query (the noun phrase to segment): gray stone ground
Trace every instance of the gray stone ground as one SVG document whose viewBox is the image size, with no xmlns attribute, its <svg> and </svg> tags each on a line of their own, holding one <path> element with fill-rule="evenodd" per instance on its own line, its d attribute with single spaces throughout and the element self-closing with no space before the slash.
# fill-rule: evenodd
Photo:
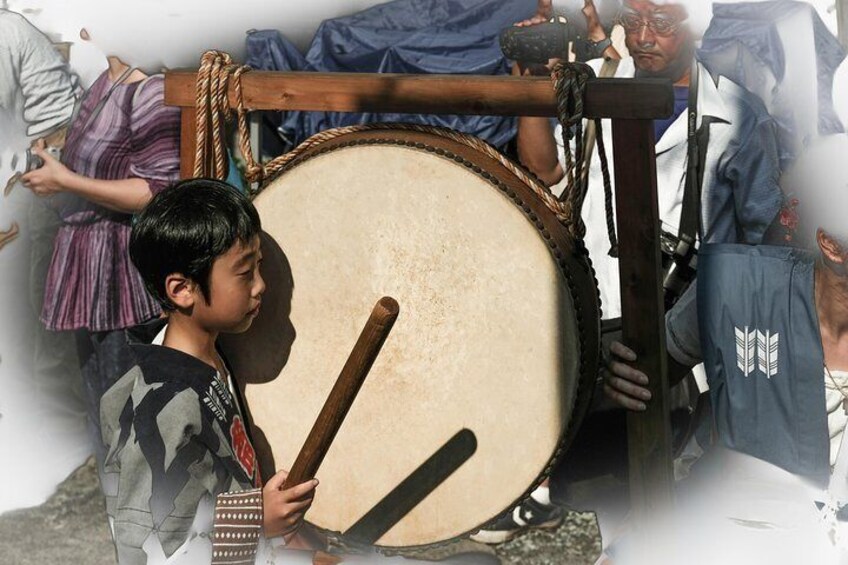
<svg viewBox="0 0 848 565">
<path fill-rule="evenodd" d="M 93 463 L 89 462 L 69 477 L 52 498 L 40 507 L 0 515 L 0 565 L 51 565 L 55 564 L 94 565 L 114 565 L 114 554 Z M 551 532 L 536 531 L 528 533 L 508 543 L 498 547 L 497 551 L 505 565 L 591 565 L 600 551 L 600 540 L 593 514 L 570 513 L 561 527 Z"/>
<path fill-rule="evenodd" d="M 57 493 L 44 505 L 30 509 L 3 514 L 0 518 L 0 565 L 51 565 L 56 564 L 115 565 L 114 552 L 105 516 L 104 503 L 99 491 L 94 465 L 90 463 L 79 469 L 63 483 Z"/>
<path fill-rule="evenodd" d="M 504 565 L 590 565 L 595 562 L 601 550 L 600 536 L 593 513 L 567 513 L 564 523 L 557 529 L 551 532 L 539 531 L 530 532 L 496 548 Z"/>
</svg>

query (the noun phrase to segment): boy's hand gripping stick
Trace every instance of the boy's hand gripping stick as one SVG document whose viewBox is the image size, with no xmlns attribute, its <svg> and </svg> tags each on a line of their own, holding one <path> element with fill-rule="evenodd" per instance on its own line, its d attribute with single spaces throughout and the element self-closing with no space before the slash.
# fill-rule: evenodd
<svg viewBox="0 0 848 565">
<path fill-rule="evenodd" d="M 376 304 L 316 421 L 294 463 L 283 486 L 286 489 L 313 478 L 328 450 L 394 324 L 399 312 L 399 305 L 392 297 L 383 297 Z"/>
</svg>

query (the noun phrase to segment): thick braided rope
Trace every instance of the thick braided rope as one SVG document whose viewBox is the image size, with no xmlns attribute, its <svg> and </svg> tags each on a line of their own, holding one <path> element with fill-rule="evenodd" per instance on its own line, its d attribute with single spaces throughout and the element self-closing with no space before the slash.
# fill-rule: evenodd
<svg viewBox="0 0 848 565">
<path fill-rule="evenodd" d="M 197 76 L 196 85 L 196 98 L 195 102 L 196 112 L 196 147 L 194 159 L 194 169 L 193 173 L 194 177 L 203 176 L 204 172 L 203 170 L 207 151 L 209 111 L 209 103 L 208 94 L 211 75 L 211 62 L 207 57 L 211 54 L 207 52 L 203 55 Z"/>
<path fill-rule="evenodd" d="M 195 159 L 194 175 L 222 178 L 220 165 L 224 151 L 222 140 L 222 113 L 225 117 L 227 101 L 220 98 L 226 97 L 226 89 L 222 87 L 222 81 L 226 82 L 222 69 L 226 66 L 231 65 L 232 61 L 228 54 L 216 51 L 208 51 L 203 55 L 198 73 L 196 92 L 197 122 L 197 143 Z"/>
<path fill-rule="evenodd" d="M 568 225 L 573 215 L 567 203 L 561 202 L 554 196 L 550 189 L 502 154 L 502 153 L 481 139 L 451 129 L 417 124 L 396 123 L 386 124 L 375 123 L 350 126 L 323 131 L 314 135 L 289 152 L 266 164 L 265 168 L 267 177 L 276 175 L 302 154 L 316 146 L 341 136 L 355 133 L 389 129 L 397 131 L 409 131 L 430 134 L 446 138 L 471 148 L 497 161 L 531 189 L 557 218 L 562 223 Z"/>
<path fill-rule="evenodd" d="M 241 75 L 250 70 L 249 67 L 243 66 L 235 70 L 233 77 L 237 106 L 237 121 L 239 146 L 246 165 L 245 175 L 249 183 L 260 182 L 265 179 L 265 168 L 260 165 L 255 159 L 250 142 L 250 138 L 247 120 L 247 112 L 244 106 L 244 101 L 241 78 Z"/>
<path fill-rule="evenodd" d="M 393 123 L 387 124 L 376 123 L 348 126 L 322 131 L 310 137 L 288 153 L 284 154 L 265 164 L 265 179 L 277 175 L 301 155 L 314 147 L 348 134 L 379 130 L 409 131 L 436 135 L 475 149 L 500 163 L 529 187 L 561 222 L 568 224 L 573 215 L 567 203 L 560 202 L 547 187 L 490 145 L 476 137 L 445 128 L 409 123 Z"/>
<path fill-rule="evenodd" d="M 224 125 L 222 121 L 222 113 L 226 111 L 228 86 L 228 79 L 224 69 L 233 63 L 231 59 L 227 54 L 225 57 L 217 57 L 212 61 L 211 70 L 211 101 L 215 110 L 220 107 L 221 111 L 212 111 L 211 116 L 211 121 L 213 169 L 212 175 L 221 179 L 225 166 L 225 157 L 223 149 Z M 224 113 L 224 122 L 228 114 Z"/>
<path fill-rule="evenodd" d="M 226 131 L 225 125 L 232 111 L 229 102 L 228 94 L 230 81 L 234 84 L 237 102 L 237 116 L 240 147 L 247 164 L 247 177 L 250 182 L 261 180 L 261 168 L 256 163 L 250 150 L 246 113 L 243 103 L 241 77 L 250 67 L 235 65 L 228 54 L 217 51 L 207 51 L 202 57 L 196 85 L 197 129 L 197 142 L 194 176 L 209 176 L 221 179 L 226 178 L 228 162 L 225 137 Z M 211 170 L 206 170 L 206 166 L 211 166 Z"/>
</svg>

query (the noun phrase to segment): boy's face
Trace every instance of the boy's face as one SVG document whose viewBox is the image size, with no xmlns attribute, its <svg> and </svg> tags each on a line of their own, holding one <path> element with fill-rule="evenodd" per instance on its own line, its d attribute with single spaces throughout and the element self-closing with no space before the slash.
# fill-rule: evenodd
<svg viewBox="0 0 848 565">
<path fill-rule="evenodd" d="M 248 329 L 259 312 L 261 297 L 266 287 L 259 270 L 261 261 L 260 238 L 256 235 L 247 246 L 238 241 L 227 252 L 216 259 L 211 269 L 209 281 L 209 295 L 205 301 L 201 298 L 195 301 L 193 315 L 204 327 L 226 333 L 241 333 Z"/>
</svg>

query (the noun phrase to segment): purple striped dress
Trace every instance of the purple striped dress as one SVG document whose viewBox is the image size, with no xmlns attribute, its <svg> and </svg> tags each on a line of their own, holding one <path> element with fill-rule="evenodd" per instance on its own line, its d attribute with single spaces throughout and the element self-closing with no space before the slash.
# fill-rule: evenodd
<svg viewBox="0 0 848 565">
<path fill-rule="evenodd" d="M 69 330 L 110 331 L 134 326 L 159 315 L 161 310 L 158 304 L 147 292 L 140 276 L 129 259 L 128 246 L 132 216 L 112 211 L 75 196 L 62 193 L 51 202 L 63 220 L 56 238 L 45 291 L 42 321 L 49 330 Z M 61 160 L 68 168 L 84 176 L 105 180 L 141 178 L 147 181 L 154 194 L 176 181 L 179 176 L 179 143 L 180 117 L 178 108 L 164 106 L 164 79 L 156 75 L 144 81 L 120 85 L 112 92 L 99 115 L 85 126 L 99 100 L 106 96 L 112 84 L 107 71 L 100 76 L 85 95 L 78 115 L 69 130 Z"/>
</svg>

